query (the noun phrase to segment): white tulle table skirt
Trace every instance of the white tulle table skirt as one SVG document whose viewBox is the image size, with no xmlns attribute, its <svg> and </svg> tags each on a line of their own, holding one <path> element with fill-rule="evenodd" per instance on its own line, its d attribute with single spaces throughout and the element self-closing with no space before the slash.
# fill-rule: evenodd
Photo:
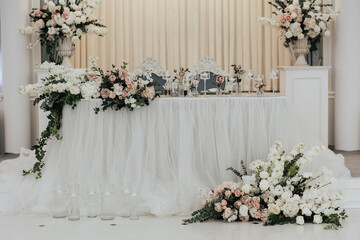
<svg viewBox="0 0 360 240">
<path fill-rule="evenodd" d="M 232 167 L 241 170 L 241 159 L 247 164 L 256 159 L 266 159 L 269 148 L 275 140 L 282 140 L 286 149 L 307 138 L 303 130 L 299 131 L 294 112 L 285 97 L 254 97 L 232 98 L 225 97 L 221 98 L 160 98 L 151 103 L 149 107 L 144 107 L 131 112 L 127 110 L 116 111 L 110 110 L 96 114 L 93 109 L 100 106 L 101 101 L 97 100 L 81 101 L 75 110 L 65 107 L 62 125 L 62 141 L 52 140 L 47 148 L 46 163 L 41 180 L 34 180 L 34 176 L 20 177 L 20 170 L 25 167 L 30 168 L 34 161 L 34 157 L 20 157 L 17 164 L 3 163 L 0 167 L 0 179 L 16 189 L 13 193 L 12 207 L 18 211 L 49 212 L 51 208 L 51 198 L 54 185 L 61 182 L 79 184 L 84 196 L 89 187 L 105 183 L 114 183 L 119 187 L 121 183 L 130 182 L 141 197 L 142 208 L 146 212 L 160 216 L 174 214 L 187 214 L 199 206 L 200 202 L 198 197 L 199 189 L 210 189 L 233 177 L 225 168 Z M 327 151 L 315 161 L 311 168 L 315 169 L 323 165 L 335 170 L 338 177 L 348 177 L 349 173 L 343 164 L 343 158 Z M 82 202 L 84 211 L 86 203 L 85 196 Z M 320 144 L 315 140 L 311 140 L 314 144 Z M 11 174 L 16 168 L 18 172 Z"/>
</svg>

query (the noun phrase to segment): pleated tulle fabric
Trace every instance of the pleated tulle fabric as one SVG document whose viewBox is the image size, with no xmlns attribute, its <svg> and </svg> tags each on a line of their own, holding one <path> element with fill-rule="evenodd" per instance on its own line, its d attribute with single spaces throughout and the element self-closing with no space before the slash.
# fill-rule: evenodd
<svg viewBox="0 0 360 240">
<path fill-rule="evenodd" d="M 65 106 L 61 132 L 63 137 L 61 141 L 53 140 L 48 144 L 42 180 L 35 180 L 33 176 L 21 177 L 21 170 L 32 166 L 35 160 L 33 154 L 9 161 L 0 164 L 0 182 L 7 184 L 12 190 L 11 209 L 22 212 L 51 212 L 51 192 L 57 183 L 79 184 L 82 194 L 82 212 L 86 212 L 86 201 L 85 192 L 91 186 L 96 186 L 102 183 L 114 183 L 118 189 L 123 182 L 132 183 L 134 189 L 140 194 L 143 212 L 161 216 L 176 214 L 187 214 L 199 207 L 199 188 L 208 191 L 224 181 L 234 179 L 233 175 L 225 170 L 230 166 L 241 170 L 241 159 L 247 164 L 256 159 L 266 159 L 268 151 L 275 140 L 282 140 L 286 150 L 304 140 L 310 148 L 312 144 L 319 144 L 316 139 L 312 139 L 305 136 L 306 129 L 299 129 L 295 113 L 285 97 L 256 97 L 238 98 L 225 97 L 221 98 L 158 98 L 148 106 L 131 112 L 127 110 L 116 111 L 110 110 L 96 114 L 93 109 L 102 105 L 100 100 L 81 101 L 75 110 Z M 324 166 L 334 171 L 335 176 L 339 178 L 350 177 L 349 171 L 344 165 L 344 158 L 328 150 L 319 155 L 307 169 L 316 170 Z"/>
</svg>

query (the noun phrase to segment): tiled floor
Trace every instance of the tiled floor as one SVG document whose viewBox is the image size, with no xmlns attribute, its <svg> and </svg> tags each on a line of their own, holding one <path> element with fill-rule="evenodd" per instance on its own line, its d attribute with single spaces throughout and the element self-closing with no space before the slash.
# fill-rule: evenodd
<svg viewBox="0 0 360 240">
<path fill-rule="evenodd" d="M 78 240 L 83 239 L 90 240 L 95 239 L 99 240 L 126 239 L 144 239 L 169 240 L 184 239 L 189 240 L 194 239 L 198 240 L 205 239 L 222 239 L 226 240 L 237 239 L 282 239 L 293 240 L 297 239 L 322 240 L 346 240 L 359 239 L 360 233 L 360 209 L 348 209 L 349 217 L 340 230 L 324 230 L 324 225 L 307 224 L 303 226 L 293 225 L 288 225 L 265 227 L 260 224 L 246 223 L 237 222 L 233 223 L 227 223 L 220 221 L 213 221 L 188 225 L 181 225 L 181 217 L 169 217 L 165 218 L 147 217 L 142 217 L 136 221 L 120 218 L 110 221 L 102 221 L 98 218 L 93 219 L 83 218 L 79 221 L 69 221 L 66 219 L 54 219 L 48 216 L 0 216 L 0 240 L 23 240 L 21 239 L 52 240 L 70 240 L 74 239 Z"/>
</svg>

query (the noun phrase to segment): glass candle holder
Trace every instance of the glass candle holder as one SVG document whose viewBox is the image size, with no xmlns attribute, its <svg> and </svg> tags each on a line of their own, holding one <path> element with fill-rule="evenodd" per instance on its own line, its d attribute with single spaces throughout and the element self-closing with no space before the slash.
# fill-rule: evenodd
<svg viewBox="0 0 360 240">
<path fill-rule="evenodd" d="M 105 184 L 103 185 L 102 186 L 101 208 L 101 219 L 104 220 L 113 220 L 114 218 L 114 185 L 112 184 Z"/>
<path fill-rule="evenodd" d="M 87 217 L 89 218 L 93 218 L 97 217 L 98 213 L 98 196 L 95 190 L 89 190 L 87 194 L 88 199 L 87 212 Z"/>
<path fill-rule="evenodd" d="M 79 185 L 75 184 L 76 185 L 70 185 L 69 188 L 69 194 L 68 213 L 68 219 L 73 221 L 80 220 L 80 213 L 79 194 Z"/>
<path fill-rule="evenodd" d="M 52 209 L 52 216 L 55 218 L 64 218 L 66 217 L 67 207 L 67 200 L 68 198 L 65 185 L 60 185 L 55 188 L 52 193 L 52 204 L 53 202 Z"/>
<path fill-rule="evenodd" d="M 125 218 L 129 218 L 130 216 L 130 207 L 131 199 L 132 185 L 130 184 L 124 184 L 121 199 L 121 217 Z"/>
<path fill-rule="evenodd" d="M 130 209 L 130 215 L 129 219 L 132 220 L 139 220 L 139 203 L 140 203 L 138 194 L 133 192 L 130 196 L 130 204 L 131 202 Z"/>
</svg>

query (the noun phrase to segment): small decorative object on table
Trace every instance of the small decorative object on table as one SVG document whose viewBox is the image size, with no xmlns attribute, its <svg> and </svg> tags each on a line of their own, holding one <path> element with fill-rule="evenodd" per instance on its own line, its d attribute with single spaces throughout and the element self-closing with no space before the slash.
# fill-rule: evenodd
<svg viewBox="0 0 360 240">
<path fill-rule="evenodd" d="M 89 218 L 93 218 L 97 217 L 98 213 L 98 196 L 96 190 L 91 188 L 87 193 L 87 198 L 88 196 L 87 203 L 88 201 L 87 208 L 87 217 Z"/>
<path fill-rule="evenodd" d="M 246 76 L 246 77 L 248 80 L 248 87 L 249 85 L 248 93 L 250 96 L 251 92 L 252 81 L 254 78 L 254 74 L 252 70 L 248 70 Z"/>
<path fill-rule="evenodd" d="M 346 211 L 339 208 L 342 203 L 342 194 L 338 191 L 334 191 L 336 184 L 336 180 L 331 176 L 332 172 L 323 167 L 318 173 L 304 172 L 305 168 L 317 154 L 327 148 L 323 145 L 317 146 L 306 152 L 305 143 L 301 143 L 296 146 L 286 155 L 281 142 L 277 140 L 268 153 L 268 161 L 256 160 L 250 163 L 249 169 L 251 173 L 247 174 L 247 169 L 242 161 L 243 174 L 232 168 L 226 169 L 233 172 L 239 179 L 237 182 L 229 181 L 224 183 L 210 192 L 207 197 L 203 202 L 203 208 L 193 212 L 191 218 L 183 220 L 184 224 L 207 221 L 213 219 L 220 219 L 229 222 L 239 221 L 243 222 L 254 221 L 262 221 L 265 226 L 270 225 L 281 225 L 289 223 L 303 225 L 305 222 L 319 224 L 324 223 L 329 224 L 324 229 L 337 229 L 341 227 L 341 221 L 347 218 Z"/>
<path fill-rule="evenodd" d="M 235 89 L 236 94 L 241 95 L 241 86 L 242 76 L 245 72 L 242 68 L 242 66 L 240 65 L 232 64 L 231 67 L 233 67 L 234 73 L 234 77 L 236 81 L 236 91 Z"/>
<path fill-rule="evenodd" d="M 210 79 L 210 72 L 202 72 L 200 75 L 200 79 L 204 81 L 204 95 L 207 95 L 207 92 L 206 81 Z"/>
<path fill-rule="evenodd" d="M 198 97 L 199 95 L 198 88 L 199 82 L 200 84 L 199 77 L 198 75 L 194 75 L 192 78 L 192 83 L 194 87 L 193 91 L 193 95 L 194 97 Z"/>
<path fill-rule="evenodd" d="M 175 91 L 177 90 L 178 95 L 174 97 L 184 97 L 185 95 L 185 90 L 187 94 L 187 86 L 185 86 L 185 84 L 184 79 L 187 72 L 189 72 L 188 68 L 181 67 L 178 69 L 180 70 L 174 69 L 174 81 L 173 79 L 174 86 L 173 90 Z"/>
<path fill-rule="evenodd" d="M 222 95 L 222 91 L 221 86 L 225 79 L 224 76 L 219 75 L 217 76 L 216 77 L 216 95 L 218 96 Z"/>
<path fill-rule="evenodd" d="M 280 38 L 285 38 L 284 45 L 286 48 L 292 47 L 298 58 L 295 63 L 295 66 L 306 66 L 308 65 L 306 61 L 305 56 L 309 51 L 316 50 L 318 44 L 323 36 L 328 37 L 330 34 L 329 25 L 340 12 L 332 9 L 332 4 L 322 4 L 322 1 L 318 0 L 307 1 L 301 0 L 289 0 L 285 1 L 273 0 L 269 2 L 276 10 L 272 12 L 276 16 L 276 20 L 262 17 L 258 18 L 258 21 L 265 25 L 271 26 L 279 29 Z"/>
<path fill-rule="evenodd" d="M 37 35 L 35 43 L 29 44 L 29 48 L 33 48 L 38 43 L 46 47 L 46 51 L 50 58 L 50 61 L 55 62 L 54 55 L 55 51 L 58 50 L 59 56 L 63 57 L 62 65 L 65 67 L 71 67 L 70 58 L 74 49 L 74 43 L 80 40 L 82 35 L 86 33 L 94 33 L 100 36 L 104 36 L 107 32 L 107 28 L 92 17 L 95 11 L 99 6 L 102 0 L 94 0 L 90 1 L 80 0 L 77 1 L 73 0 L 66 1 L 64 0 L 60 0 L 57 5 L 52 1 L 47 1 L 43 7 L 39 9 L 35 8 L 32 9 L 29 15 L 31 20 L 34 24 L 25 28 L 21 28 L 19 31 L 23 34 L 33 34 Z M 55 48 L 58 43 L 59 47 Z"/>
<path fill-rule="evenodd" d="M 271 80 L 271 82 L 272 94 L 275 95 L 275 80 L 276 82 L 279 78 L 279 71 L 277 70 L 271 70 L 269 73 L 269 77 Z"/>
<path fill-rule="evenodd" d="M 255 78 L 255 84 L 254 86 L 257 90 L 256 94 L 259 96 L 264 94 L 264 92 L 263 87 L 267 85 L 266 84 L 264 81 L 264 75 L 261 74 L 259 75 Z"/>
</svg>

